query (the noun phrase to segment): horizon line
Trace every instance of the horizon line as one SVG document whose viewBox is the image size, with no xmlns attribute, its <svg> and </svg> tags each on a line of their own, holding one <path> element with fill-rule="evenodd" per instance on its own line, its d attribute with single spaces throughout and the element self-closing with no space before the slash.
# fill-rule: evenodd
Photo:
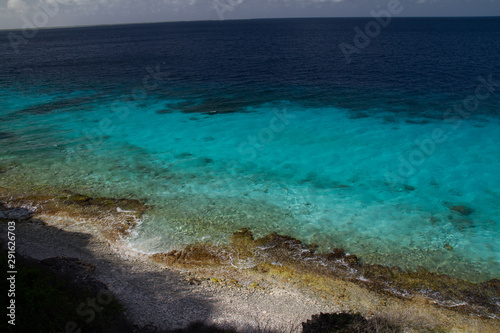
<svg viewBox="0 0 500 333">
<path fill-rule="evenodd" d="M 116 26 L 135 25 L 158 24 L 178 23 L 201 22 L 216 22 L 235 21 L 256 20 L 301 19 L 357 19 L 372 18 L 372 16 L 352 16 L 332 17 L 328 17 L 287 17 L 251 18 L 229 19 L 211 19 L 189 20 L 165 21 L 143 22 L 115 23 L 101 23 L 97 24 L 65 26 L 36 27 L 37 30 L 60 29 L 85 28 L 88 27 L 105 27 Z M 494 15 L 490 16 L 484 15 L 479 15 L 475 16 L 405 16 L 391 17 L 394 19 L 469 19 L 500 18 L 500 15 Z M 22 30 L 26 28 L 0 28 L 0 31 L 13 31 Z"/>
</svg>

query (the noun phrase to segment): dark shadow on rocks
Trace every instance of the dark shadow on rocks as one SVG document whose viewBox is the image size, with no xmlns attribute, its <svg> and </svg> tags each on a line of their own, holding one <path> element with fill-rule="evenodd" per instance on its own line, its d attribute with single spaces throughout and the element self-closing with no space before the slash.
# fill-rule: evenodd
<svg viewBox="0 0 500 333">
<path fill-rule="evenodd" d="M 311 316 L 313 317 L 302 324 L 302 333 L 350 333 L 354 332 L 375 333 L 383 332 L 386 333 L 396 333 L 405 332 L 402 328 L 386 319 L 379 317 L 375 317 L 367 319 L 358 313 L 322 313 Z"/>
<path fill-rule="evenodd" d="M 4 205 L 4 203 L 0 202 L 0 222 L 15 221 L 19 221 L 17 222 L 31 220 L 32 217 L 34 213 L 33 211 L 25 208 L 18 207 L 14 207 L 10 208 Z"/>
<path fill-rule="evenodd" d="M 96 246 L 94 242 L 90 242 L 91 236 L 83 233 L 64 231 L 29 218 L 34 213 L 24 208 L 9 208 L 0 203 L 0 230 L 2 246 L 7 245 L 7 221 L 16 221 L 16 251 L 18 257 L 24 257 L 28 260 L 53 272 L 56 276 L 70 281 L 76 286 L 84 287 L 93 294 L 103 293 L 108 290 L 123 304 L 128 323 L 120 327 L 120 332 L 167 332 L 184 328 L 195 320 L 208 321 L 213 307 L 210 301 L 204 296 L 194 292 L 189 284 L 177 273 L 167 270 L 148 268 L 144 262 L 119 259 L 112 251 L 92 251 L 91 248 Z M 85 324 L 90 308 L 85 307 L 70 309 L 71 313 L 75 313 L 79 321 L 72 320 L 79 326 Z M 20 318 L 16 327 L 16 332 L 22 331 L 22 324 L 29 318 Z M 224 332 L 213 329 L 207 328 L 206 332 Z M 83 298 L 75 304 L 88 302 Z M 198 323 L 191 327 L 206 327 Z M 16 288 L 26 288 L 27 286 L 17 285 Z M 97 246 L 106 247 L 105 242 Z"/>
</svg>

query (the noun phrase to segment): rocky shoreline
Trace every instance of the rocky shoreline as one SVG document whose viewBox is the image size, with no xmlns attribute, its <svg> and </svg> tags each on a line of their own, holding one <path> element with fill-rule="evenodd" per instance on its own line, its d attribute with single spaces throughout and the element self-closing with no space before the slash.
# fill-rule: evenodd
<svg viewBox="0 0 500 333">
<path fill-rule="evenodd" d="M 218 246 L 206 244 L 190 244 L 184 250 L 151 255 L 153 260 L 171 267 L 201 271 L 207 269 L 224 267 L 225 272 L 232 271 L 232 275 L 241 275 L 242 270 L 249 271 L 263 279 L 280 279 L 284 282 L 293 281 L 296 286 L 307 288 L 324 295 L 345 295 L 333 286 L 332 280 L 350 282 L 379 294 L 404 300 L 422 299 L 430 304 L 451 309 L 460 313 L 475 315 L 498 320 L 500 288 L 500 280 L 496 279 L 477 284 L 440 274 L 432 273 L 422 268 L 414 272 L 403 271 L 396 267 L 366 264 L 360 265 L 356 255 L 348 254 L 342 249 L 335 249 L 329 253 L 315 253 L 315 245 L 306 245 L 293 237 L 272 234 L 255 240 L 249 228 L 234 233 L 228 246 Z M 386 301 L 381 301 L 379 309 L 387 306 Z"/>
<path fill-rule="evenodd" d="M 249 314 L 271 322 L 270 326 L 282 328 L 287 325 L 297 325 L 315 313 L 323 312 L 356 311 L 368 317 L 381 314 L 416 322 L 429 327 L 444 327 L 445 331 L 460 330 L 471 332 L 500 332 L 499 311 L 500 281 L 496 279 L 477 284 L 420 269 L 415 272 L 405 272 L 396 267 L 362 264 L 355 255 L 346 253 L 342 248 L 328 253 L 316 253 L 316 246 L 284 235 L 272 234 L 254 240 L 251 230 L 243 229 L 234 233 L 228 245 L 192 244 L 181 250 L 151 255 L 132 253 L 123 241 L 148 209 L 146 203 L 133 199 L 94 198 L 69 191 L 59 191 L 46 188 L 24 191 L 0 188 L 0 221 L 16 221 L 23 234 L 19 236 L 20 249 L 24 254 L 42 259 L 57 256 L 70 256 L 90 261 L 103 271 L 100 277 L 115 295 L 124 302 L 132 321 L 140 325 L 154 323 L 156 327 L 169 328 L 184 327 L 194 318 L 214 323 L 230 322 L 240 328 L 250 327 Z M 121 286 L 128 270 L 155 277 L 152 282 L 163 292 L 148 289 L 145 293 L 154 298 L 169 297 L 167 288 L 187 288 L 189 295 L 211 293 L 216 307 L 223 309 L 220 315 L 180 316 L 159 321 L 155 312 L 143 308 L 148 304 L 168 318 L 160 302 L 153 305 L 141 295 L 129 295 Z M 65 246 L 74 243 L 75 233 L 88 235 L 88 243 L 83 248 L 77 245 L 65 250 Z M 180 297 L 178 308 L 186 310 L 191 306 L 197 309 L 194 313 L 204 313 L 203 305 L 184 304 Z M 105 264 L 96 262 L 96 256 L 109 258 Z M 235 305 L 244 310 L 243 315 L 232 309 Z M 107 270 L 122 272 L 117 278 Z M 137 286 L 136 282 L 129 282 L 131 287 Z"/>
</svg>

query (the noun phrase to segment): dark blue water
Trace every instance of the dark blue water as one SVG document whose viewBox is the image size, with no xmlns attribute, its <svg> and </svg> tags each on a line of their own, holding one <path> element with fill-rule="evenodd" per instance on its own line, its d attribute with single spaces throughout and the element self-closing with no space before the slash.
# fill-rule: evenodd
<svg viewBox="0 0 500 333">
<path fill-rule="evenodd" d="M 369 106 L 372 98 L 381 99 L 378 94 L 383 91 L 387 100 L 385 107 L 402 108 L 415 106 L 415 98 L 408 98 L 408 94 L 442 94 L 451 99 L 459 99 L 473 91 L 478 76 L 498 73 L 500 69 L 499 19 L 403 19 L 393 18 L 390 24 L 364 48 L 350 56 L 352 62 L 348 63 L 339 45 L 344 42 L 354 45 L 355 27 L 363 28 L 370 19 L 298 19 L 171 23 L 47 30 L 40 30 L 35 38 L 18 47 L 19 53 L 15 53 L 7 38 L 9 32 L 3 32 L 0 39 L 2 43 L 1 84 L 10 88 L 13 84 L 55 87 L 67 86 L 77 89 L 115 89 L 143 79 L 145 67 L 159 65 L 169 73 L 167 82 L 158 89 L 158 94 L 178 89 L 181 95 L 189 86 L 194 94 L 205 97 L 206 89 L 215 89 L 219 92 L 234 95 L 232 110 L 266 101 L 280 99 L 358 108 Z M 253 96 L 248 100 L 247 89 L 257 89 L 260 98 Z M 300 89 L 301 95 L 290 94 L 290 90 Z M 444 101 L 437 98 L 431 106 L 436 106 Z M 213 98 L 212 102 L 224 104 L 224 100 Z"/>
<path fill-rule="evenodd" d="M 92 194 L 147 198 L 154 207 L 128 243 L 135 248 L 146 252 L 163 251 L 197 240 L 224 241 L 229 233 L 241 227 L 250 227 L 258 234 L 277 231 L 320 244 L 323 250 L 340 246 L 360 255 L 366 261 L 412 268 L 420 266 L 473 280 L 499 277 L 500 185 L 500 18 L 409 19 L 395 18 L 347 57 L 340 45 L 355 45 L 356 26 L 362 30 L 371 19 L 359 19 L 285 19 L 171 23 L 39 30 L 36 36 L 14 49 L 8 39 L 22 31 L 0 31 L 0 166 L 9 171 L 0 175 L 0 186 L 49 185 Z"/>
</svg>

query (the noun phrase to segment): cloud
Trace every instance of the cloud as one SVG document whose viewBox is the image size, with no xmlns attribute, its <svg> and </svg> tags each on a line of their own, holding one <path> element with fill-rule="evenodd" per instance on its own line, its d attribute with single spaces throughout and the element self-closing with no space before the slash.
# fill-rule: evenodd
<svg viewBox="0 0 500 333">
<path fill-rule="evenodd" d="M 16 11 L 20 10 L 24 10 L 28 7 L 27 6 L 23 0 L 8 0 L 7 4 L 7 8 L 11 10 L 16 10 Z"/>
<path fill-rule="evenodd" d="M 0 29 L 11 28 L 20 28 L 23 24 L 23 17 L 30 18 L 45 7 L 58 7 L 57 15 L 51 16 L 47 26 L 108 24 L 189 20 L 217 20 L 220 16 L 216 9 L 226 8 L 223 18 L 230 19 L 285 17 L 325 17 L 369 16 L 370 11 L 376 8 L 385 7 L 390 0 L 0 0 Z M 405 9 L 405 16 L 471 16 L 490 15 L 497 10 L 499 0 L 400 0 Z"/>
</svg>

